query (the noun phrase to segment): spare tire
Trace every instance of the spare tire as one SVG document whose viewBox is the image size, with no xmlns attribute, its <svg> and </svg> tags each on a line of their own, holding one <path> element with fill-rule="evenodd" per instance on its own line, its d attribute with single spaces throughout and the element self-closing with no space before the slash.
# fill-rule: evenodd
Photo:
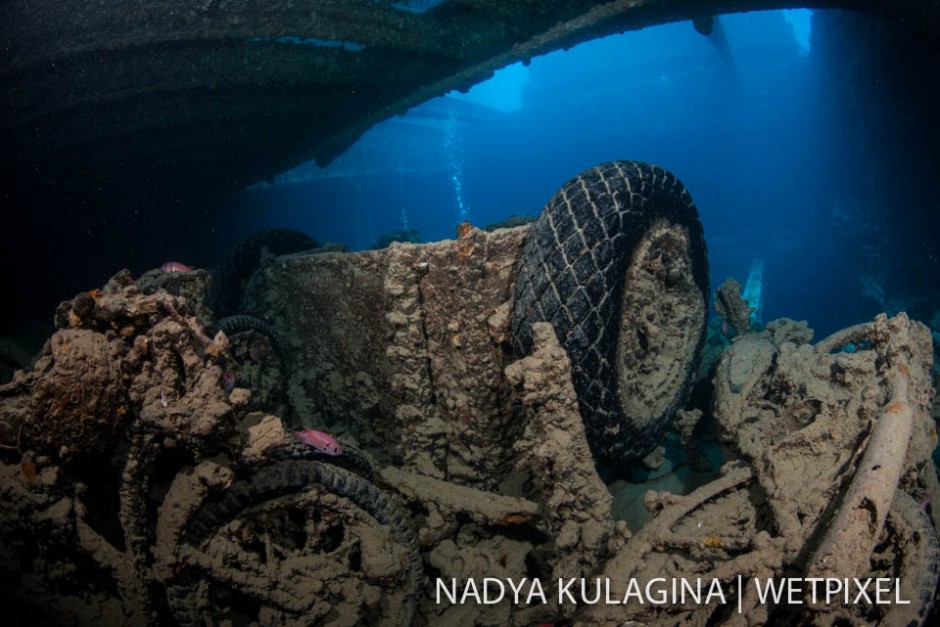
<svg viewBox="0 0 940 627">
<path fill-rule="evenodd" d="M 662 168 L 639 162 L 612 162 L 598 165 L 570 180 L 552 197 L 532 227 L 523 248 L 515 290 L 512 323 L 514 347 L 519 357 L 531 351 L 531 323 L 542 321 L 551 323 L 572 364 L 573 379 L 589 444 L 597 460 L 628 460 L 640 458 L 656 447 L 689 392 L 705 334 L 708 311 L 708 265 L 702 226 L 690 194 L 675 176 Z"/>
</svg>

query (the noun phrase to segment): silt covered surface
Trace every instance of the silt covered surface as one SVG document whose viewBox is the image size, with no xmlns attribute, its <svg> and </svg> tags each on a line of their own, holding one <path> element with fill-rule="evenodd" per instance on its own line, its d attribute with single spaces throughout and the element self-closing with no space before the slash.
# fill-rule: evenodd
<svg viewBox="0 0 940 627">
<path fill-rule="evenodd" d="M 196 317 L 208 292 L 205 274 L 150 274 L 137 284 L 124 272 L 99 291 L 81 294 L 59 307 L 58 329 L 35 367 L 0 389 L 2 413 L 4 586 L 11 607 L 28 608 L 54 623 L 135 624 L 224 620 L 238 597 L 260 605 L 256 620 L 303 623 L 315 615 L 328 624 L 402 624 L 415 598 L 416 624 L 527 625 L 569 619 L 588 626 L 636 619 L 652 624 L 698 624 L 723 618 L 724 609 L 711 606 L 559 605 L 552 591 L 547 605 L 437 603 L 432 595 L 436 578 L 538 577 L 548 585 L 558 577 L 684 577 L 785 576 L 833 567 L 840 576 L 900 576 L 911 584 L 904 622 L 922 620 L 934 593 L 936 475 L 929 458 L 937 439 L 931 416 L 931 349 L 923 324 L 886 316 L 812 346 L 804 327 L 784 321 L 738 338 L 722 357 L 715 376 L 717 418 L 736 460 L 718 478 L 685 496 L 649 492 L 646 501 L 655 518 L 639 531 L 613 519 L 610 497 L 589 455 L 567 357 L 549 325 L 534 324 L 532 353 L 516 360 L 506 346 L 511 289 L 525 228 L 488 233 L 466 228 L 457 240 L 353 254 L 299 254 L 266 258 L 245 291 L 242 310 L 262 314 L 277 332 L 281 351 L 255 363 L 238 351 L 255 333 L 212 334 L 215 319 Z M 284 458 L 290 432 L 302 423 L 330 432 L 376 470 L 374 480 L 344 478 L 352 471 L 321 457 Z M 867 549 L 837 552 L 862 559 L 848 567 L 823 560 L 829 547 L 866 534 L 841 534 L 857 493 L 870 502 L 884 525 L 870 528 Z M 864 472 L 868 455 L 892 460 L 896 479 L 878 488 Z M 759 623 L 791 610 L 764 606 L 745 595 L 746 619 Z M 899 449 L 877 436 L 886 423 L 907 426 L 910 437 Z M 853 625 L 897 618 L 836 608 L 834 616 Z M 832 608 L 800 608 L 802 619 L 830 621 Z M 241 373 L 275 367 L 286 376 L 255 379 Z M 222 373 L 238 373 L 238 387 L 226 392 Z M 91 394 L 95 403 L 97 423 L 81 411 Z M 257 407 L 264 398 L 279 398 L 277 408 Z M 208 587 L 186 578 L 195 571 Z M 296 476 L 314 478 L 292 488 Z"/>
</svg>

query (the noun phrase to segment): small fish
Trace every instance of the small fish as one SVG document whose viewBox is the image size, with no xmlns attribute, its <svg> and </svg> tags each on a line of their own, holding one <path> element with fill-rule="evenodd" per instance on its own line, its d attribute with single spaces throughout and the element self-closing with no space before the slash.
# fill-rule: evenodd
<svg viewBox="0 0 940 627">
<path fill-rule="evenodd" d="M 306 444 L 325 454 L 333 456 L 337 456 L 342 454 L 342 448 L 333 436 L 321 431 L 315 430 L 309 427 L 304 427 L 303 431 L 293 433 L 296 437 Z"/>
<path fill-rule="evenodd" d="M 193 267 L 189 266 L 177 261 L 169 261 L 161 265 L 161 269 L 165 272 L 189 272 L 193 270 Z"/>
<path fill-rule="evenodd" d="M 222 378 L 223 387 L 226 393 L 231 393 L 235 387 L 236 383 L 236 374 L 230 370 L 223 373 Z"/>
<path fill-rule="evenodd" d="M 263 361 L 269 353 L 269 348 L 267 343 L 262 340 L 259 340 L 251 343 L 248 350 L 249 359 L 256 363 Z"/>
</svg>

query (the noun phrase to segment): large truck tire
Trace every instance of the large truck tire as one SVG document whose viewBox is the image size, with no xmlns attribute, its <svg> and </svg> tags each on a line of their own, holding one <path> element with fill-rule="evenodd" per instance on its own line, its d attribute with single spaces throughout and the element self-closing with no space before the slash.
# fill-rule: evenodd
<svg viewBox="0 0 940 627">
<path fill-rule="evenodd" d="M 552 324 L 572 363 L 573 379 L 587 436 L 596 461 L 638 460 L 656 447 L 689 392 L 705 334 L 708 311 L 708 264 L 702 226 L 690 195 L 673 173 L 646 163 L 617 161 L 602 164 L 578 174 L 555 193 L 531 228 L 522 252 L 513 305 L 512 330 L 516 353 L 524 356 L 531 348 L 531 324 L 542 320 Z"/>
</svg>

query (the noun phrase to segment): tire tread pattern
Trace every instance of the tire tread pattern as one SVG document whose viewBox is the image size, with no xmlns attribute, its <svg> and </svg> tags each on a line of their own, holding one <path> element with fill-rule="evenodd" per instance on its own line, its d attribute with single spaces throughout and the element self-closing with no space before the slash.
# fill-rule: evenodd
<svg viewBox="0 0 940 627">
<path fill-rule="evenodd" d="M 601 164 L 584 172 L 567 182 L 550 200 L 532 227 L 521 254 L 511 322 L 515 353 L 520 357 L 531 352 L 531 324 L 542 321 L 550 322 L 572 363 L 573 378 L 589 443 L 596 458 L 615 460 L 641 457 L 654 447 L 668 427 L 668 415 L 642 429 L 632 425 L 621 409 L 617 390 L 616 353 L 624 298 L 625 278 L 635 247 L 656 223 L 663 220 L 683 226 L 687 230 L 694 283 L 707 308 L 708 274 L 704 236 L 695 205 L 682 183 L 671 173 L 659 167 L 639 162 L 618 161 Z M 677 390 L 677 399 L 685 394 L 695 370 L 693 358 L 682 390 Z M 704 322 L 695 355 L 700 352 L 705 327 Z"/>
</svg>

